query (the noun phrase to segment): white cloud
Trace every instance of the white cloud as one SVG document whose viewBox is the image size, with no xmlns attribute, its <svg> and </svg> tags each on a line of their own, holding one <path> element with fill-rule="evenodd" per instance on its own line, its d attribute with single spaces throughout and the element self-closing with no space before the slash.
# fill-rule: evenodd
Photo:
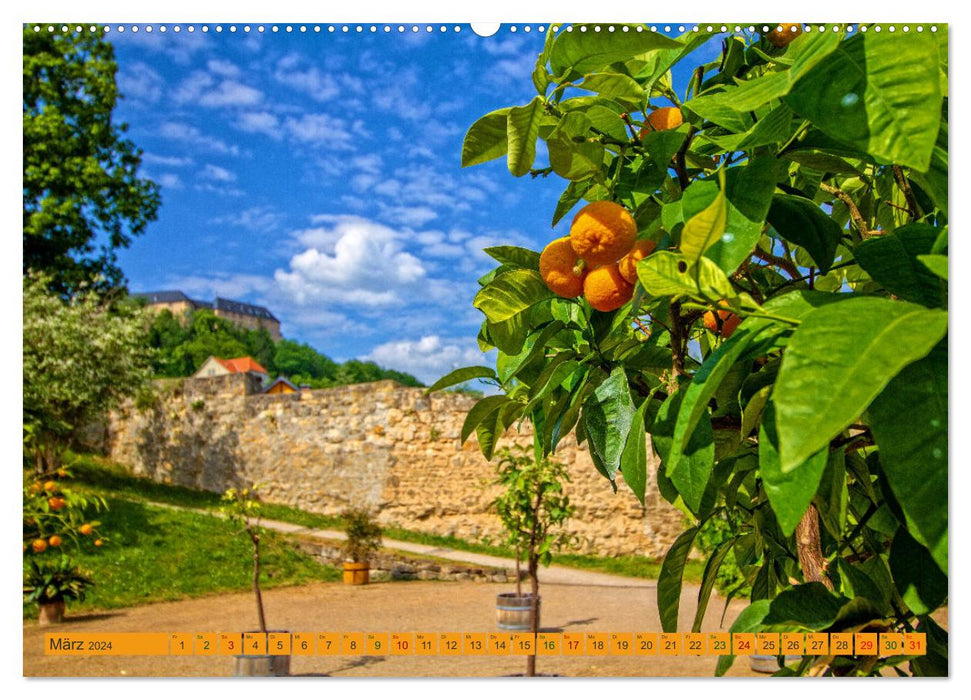
<svg viewBox="0 0 971 700">
<path fill-rule="evenodd" d="M 305 114 L 298 117 L 287 117 L 284 126 L 289 135 L 298 142 L 320 144 L 337 149 L 347 149 L 352 148 L 352 136 L 347 130 L 346 125 L 342 120 L 326 114 Z"/>
<path fill-rule="evenodd" d="M 237 156 L 241 153 L 237 145 L 230 145 L 215 137 L 204 135 L 197 127 L 178 122 L 165 122 L 159 127 L 158 136 L 181 142 L 213 152 Z"/>
<path fill-rule="evenodd" d="M 236 226 L 253 231 L 272 231 L 278 229 L 284 219 L 285 215 L 268 207 L 256 206 L 241 211 L 211 219 L 211 223 Z"/>
<path fill-rule="evenodd" d="M 153 179 L 155 179 L 163 188 L 178 190 L 184 189 L 184 184 L 178 175 L 173 173 L 165 173 Z"/>
<path fill-rule="evenodd" d="M 263 111 L 264 112 L 246 112 L 240 115 L 236 122 L 236 127 L 245 132 L 252 133 L 262 133 L 267 135 L 276 140 L 278 140 L 282 137 L 279 118 L 272 113 Z"/>
<path fill-rule="evenodd" d="M 236 181 L 237 177 L 234 173 L 222 167 L 212 164 L 206 164 L 199 174 L 200 178 L 217 182 L 227 183 Z"/>
<path fill-rule="evenodd" d="M 207 62 L 207 67 L 209 71 L 215 74 L 230 78 L 235 78 L 240 76 L 240 68 L 230 61 L 219 59 L 212 59 Z"/>
<path fill-rule="evenodd" d="M 119 92 L 127 99 L 148 103 L 154 103 L 162 96 L 164 85 L 164 79 L 154 69 L 142 62 L 136 62 L 119 69 L 117 78 Z"/>
<path fill-rule="evenodd" d="M 442 376 L 453 370 L 464 366 L 489 364 L 485 355 L 478 348 L 474 341 L 444 339 L 436 335 L 426 335 L 417 340 L 399 340 L 387 342 L 379 345 L 361 359 L 375 362 L 376 364 L 412 374 L 429 385 Z"/>
<path fill-rule="evenodd" d="M 194 160 L 190 157 L 185 157 L 165 156 L 149 153 L 143 153 L 142 158 L 143 163 L 148 164 L 155 164 L 170 167 L 185 167 L 193 164 Z"/>
<path fill-rule="evenodd" d="M 202 71 L 196 71 L 186 78 L 173 95 L 173 99 L 178 103 L 198 105 L 212 108 L 253 106 L 262 102 L 263 94 L 260 90 L 251 87 L 230 78 L 226 78 L 219 80 L 210 73 Z M 217 61 L 209 63 L 215 63 L 224 70 L 224 62 Z"/>
<path fill-rule="evenodd" d="M 324 302 L 335 302 L 354 307 L 375 307 L 406 305 L 422 294 L 432 281 L 426 279 L 426 269 L 418 258 L 404 250 L 402 233 L 381 224 L 358 217 L 325 217 L 330 226 L 305 230 L 297 234 L 297 240 L 307 248 L 290 259 L 289 270 L 278 269 L 274 276 L 277 283 L 299 305 Z"/>
</svg>

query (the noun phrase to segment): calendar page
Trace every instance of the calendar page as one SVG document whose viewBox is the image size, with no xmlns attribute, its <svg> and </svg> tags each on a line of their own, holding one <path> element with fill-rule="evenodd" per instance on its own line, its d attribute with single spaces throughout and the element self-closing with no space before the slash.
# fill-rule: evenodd
<svg viewBox="0 0 971 700">
<path fill-rule="evenodd" d="M 849 677 L 948 676 L 948 25 L 944 23 L 445 23 L 73 22 L 23 24 L 23 673 L 25 677 L 562 677 Z"/>
</svg>

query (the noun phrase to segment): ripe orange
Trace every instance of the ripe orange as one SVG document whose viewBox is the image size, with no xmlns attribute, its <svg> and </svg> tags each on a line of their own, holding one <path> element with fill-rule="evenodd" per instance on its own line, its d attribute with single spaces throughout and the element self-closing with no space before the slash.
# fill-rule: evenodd
<svg viewBox="0 0 971 700">
<path fill-rule="evenodd" d="M 787 24 L 781 24 L 772 29 L 768 34 L 764 35 L 769 42 L 774 46 L 778 48 L 784 48 L 803 32 L 802 25 L 797 23 L 791 23 Z"/>
<path fill-rule="evenodd" d="M 93 530 L 92 524 L 85 523 L 79 527 L 80 534 L 85 535 L 89 535 Z"/>
<path fill-rule="evenodd" d="M 589 304 L 595 309 L 605 312 L 616 310 L 629 301 L 633 297 L 634 285 L 628 282 L 621 274 L 618 265 L 616 263 L 597 268 L 589 272 L 584 281 L 584 294 Z"/>
<path fill-rule="evenodd" d="M 100 547 L 104 544 L 103 543 L 101 539 L 97 539 L 93 542 L 96 547 Z"/>
<path fill-rule="evenodd" d="M 39 494 L 43 490 L 42 485 L 38 482 L 32 484 L 29 488 L 30 492 L 34 494 Z"/>
<path fill-rule="evenodd" d="M 716 319 L 716 312 L 713 310 L 705 312 L 703 322 L 706 328 L 713 333 L 720 334 L 722 338 L 727 339 L 732 335 L 740 323 L 742 319 L 736 315 L 726 310 L 718 310 Z"/>
<path fill-rule="evenodd" d="M 53 497 L 48 499 L 48 503 L 51 509 L 57 511 L 63 508 L 66 504 L 66 499 L 59 497 Z"/>
<path fill-rule="evenodd" d="M 57 535 L 52 535 L 48 541 L 51 547 L 56 547 L 60 545 L 62 541 L 61 537 Z"/>
<path fill-rule="evenodd" d="M 619 270 L 622 277 L 631 284 L 635 284 L 637 280 L 636 266 L 639 261 L 652 253 L 656 247 L 656 243 L 648 239 L 641 239 L 636 242 L 631 250 L 618 263 Z"/>
<path fill-rule="evenodd" d="M 660 131 L 674 129 L 680 126 L 683 122 L 682 114 L 679 108 L 675 107 L 664 107 L 652 111 L 648 116 L 647 120 L 653 131 Z M 642 139 L 645 134 L 642 131 Z"/>
<path fill-rule="evenodd" d="M 48 545 L 46 541 L 42 539 L 35 539 L 32 543 L 32 547 L 34 551 L 38 553 L 42 552 L 46 550 Z"/>
<path fill-rule="evenodd" d="M 583 294 L 583 280 L 586 275 L 586 270 L 577 267 L 578 258 L 572 247 L 570 237 L 563 237 L 553 241 L 546 246 L 540 255 L 539 268 L 541 276 L 548 288 L 557 295 L 567 298 L 575 298 Z"/>
<path fill-rule="evenodd" d="M 55 481 L 51 480 L 44 483 L 43 489 L 48 492 L 53 492 L 57 490 L 57 485 Z"/>
<path fill-rule="evenodd" d="M 577 213 L 572 222 L 569 239 L 575 254 L 591 266 L 608 265 L 614 263 L 630 251 L 636 239 L 637 227 L 632 215 L 621 205 L 605 200 L 589 203 Z"/>
</svg>

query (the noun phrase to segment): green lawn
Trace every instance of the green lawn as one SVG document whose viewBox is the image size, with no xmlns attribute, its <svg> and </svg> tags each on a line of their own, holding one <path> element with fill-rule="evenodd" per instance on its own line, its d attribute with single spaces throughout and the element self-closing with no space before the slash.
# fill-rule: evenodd
<svg viewBox="0 0 971 700">
<path fill-rule="evenodd" d="M 120 497 L 132 501 L 152 501 L 193 508 L 214 510 L 219 507 L 220 494 L 157 483 L 145 478 L 133 476 L 125 467 L 97 457 L 79 456 L 71 469 L 76 487 L 85 488 L 108 497 Z M 556 564 L 620 575 L 642 578 L 656 579 L 660 571 L 660 560 L 634 556 L 604 557 L 563 553 L 553 559 Z M 439 546 L 459 550 L 512 558 L 515 553 L 509 548 L 486 543 L 470 542 L 449 536 L 442 536 L 416 532 L 396 527 L 386 527 L 383 534 L 390 539 Z M 341 518 L 310 513 L 288 506 L 268 503 L 263 506 L 264 517 L 309 527 L 339 529 L 341 525 Z M 704 561 L 689 560 L 685 569 L 685 580 L 699 582 L 703 575 Z"/>
<path fill-rule="evenodd" d="M 93 608 L 120 608 L 145 603 L 194 597 L 214 593 L 248 590 L 252 583 L 252 549 L 247 537 L 228 521 L 211 515 L 158 507 L 108 494 L 108 509 L 97 516 L 107 537 L 103 547 L 97 549 L 88 539 L 77 558 L 81 567 L 91 573 L 96 583 L 83 603 L 70 603 L 71 610 Z M 318 581 L 336 581 L 341 577 L 337 570 L 294 548 L 282 534 L 268 532 L 261 542 L 262 584 L 267 588 Z M 24 604 L 24 617 L 36 617 L 36 606 Z"/>
</svg>

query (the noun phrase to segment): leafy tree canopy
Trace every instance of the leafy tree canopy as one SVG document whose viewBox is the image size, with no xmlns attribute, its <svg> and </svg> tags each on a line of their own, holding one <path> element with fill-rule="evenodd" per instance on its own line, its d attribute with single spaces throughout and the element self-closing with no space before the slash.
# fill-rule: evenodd
<svg viewBox="0 0 971 700">
<path fill-rule="evenodd" d="M 30 26 L 23 30 L 23 270 L 49 271 L 52 288 L 67 294 L 86 283 L 109 289 L 124 282 L 116 257 L 117 249 L 126 247 L 155 217 L 160 201 L 157 185 L 137 175 L 142 153 L 125 135 L 127 125 L 114 123 L 112 114 L 119 96 L 115 80 L 116 68 L 113 49 L 100 32 L 36 32 Z"/>
</svg>

